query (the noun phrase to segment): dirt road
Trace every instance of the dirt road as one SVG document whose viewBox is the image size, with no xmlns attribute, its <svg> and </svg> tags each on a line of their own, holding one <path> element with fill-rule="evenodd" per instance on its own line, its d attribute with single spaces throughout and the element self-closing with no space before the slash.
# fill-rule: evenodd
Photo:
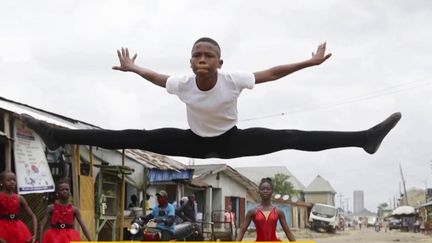
<svg viewBox="0 0 432 243">
<path fill-rule="evenodd" d="M 297 241 L 303 241 L 321 243 L 388 243 L 392 242 L 411 243 L 432 243 L 432 235 L 425 235 L 418 233 L 405 232 L 401 232 L 396 230 L 386 232 L 382 231 L 378 232 L 374 231 L 374 229 L 370 228 L 369 229 L 355 230 L 347 230 L 342 232 L 338 231 L 336 234 L 318 233 L 306 229 L 304 230 L 293 230 L 293 232 L 296 237 Z M 249 233 L 242 241 L 255 241 L 254 233 Z M 286 241 L 287 240 L 283 232 L 278 232 L 278 236 L 281 240 Z"/>
<path fill-rule="evenodd" d="M 299 242 L 300 240 L 309 241 L 314 241 L 317 243 L 353 243 L 351 242 L 360 243 L 385 243 L 392 242 L 415 243 L 424 243 L 428 242 L 432 243 L 432 235 L 425 235 L 418 233 L 402 232 L 394 230 L 386 232 L 383 231 L 377 232 L 372 229 L 364 229 L 362 230 L 351 230 L 337 233 L 333 235 L 324 234 L 318 235 L 315 233 L 311 234 L 312 238 L 308 237 L 303 238 L 297 237 Z"/>
</svg>

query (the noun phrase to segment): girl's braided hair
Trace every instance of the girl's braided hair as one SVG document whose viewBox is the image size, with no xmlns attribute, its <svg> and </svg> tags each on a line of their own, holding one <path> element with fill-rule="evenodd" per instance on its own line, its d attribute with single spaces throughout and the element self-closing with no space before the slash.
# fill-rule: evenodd
<svg viewBox="0 0 432 243">
<path fill-rule="evenodd" d="M 261 188 L 261 185 L 265 183 L 268 183 L 271 187 L 273 190 L 273 183 L 271 178 L 269 177 L 264 177 L 266 178 L 262 178 L 260 184 L 259 183 L 259 188 Z"/>
</svg>

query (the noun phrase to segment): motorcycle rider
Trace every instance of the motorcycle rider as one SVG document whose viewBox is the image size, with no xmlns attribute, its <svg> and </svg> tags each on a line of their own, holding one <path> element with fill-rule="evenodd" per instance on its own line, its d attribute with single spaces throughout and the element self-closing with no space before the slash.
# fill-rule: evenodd
<svg viewBox="0 0 432 243">
<path fill-rule="evenodd" d="M 196 222 L 197 206 L 195 200 L 195 196 L 194 194 L 190 194 L 187 201 L 181 205 L 181 207 L 176 210 L 176 215 L 180 217 L 183 221 L 190 222 Z"/>
<path fill-rule="evenodd" d="M 161 229 L 161 241 L 168 241 L 172 239 L 174 235 L 175 227 L 174 220 L 175 222 L 175 209 L 173 205 L 168 202 L 168 194 L 165 190 L 161 190 L 156 194 L 157 198 L 158 205 L 152 208 L 152 212 L 145 217 L 143 221 L 147 223 L 149 220 L 154 219 L 157 224 L 156 228 Z"/>
<path fill-rule="evenodd" d="M 176 215 L 181 218 L 184 222 L 190 222 L 193 224 L 195 233 L 194 232 L 195 238 L 192 240 L 199 241 L 200 241 L 204 239 L 200 225 L 197 222 L 197 204 L 195 200 L 195 196 L 194 194 L 190 194 L 187 201 L 181 205 L 181 207 L 176 210 Z"/>
</svg>

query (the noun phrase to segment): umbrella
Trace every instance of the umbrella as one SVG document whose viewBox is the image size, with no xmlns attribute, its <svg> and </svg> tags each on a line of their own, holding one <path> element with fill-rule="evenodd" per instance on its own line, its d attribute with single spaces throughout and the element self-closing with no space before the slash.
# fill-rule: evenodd
<svg viewBox="0 0 432 243">
<path fill-rule="evenodd" d="M 410 206 L 400 206 L 393 210 L 393 211 L 391 215 L 397 217 L 410 216 L 414 216 L 416 214 L 415 209 L 414 207 Z"/>
</svg>

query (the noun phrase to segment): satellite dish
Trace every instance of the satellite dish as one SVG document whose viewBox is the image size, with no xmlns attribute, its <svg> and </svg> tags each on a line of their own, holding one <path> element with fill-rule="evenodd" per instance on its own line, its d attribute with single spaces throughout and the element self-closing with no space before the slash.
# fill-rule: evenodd
<svg viewBox="0 0 432 243">
<path fill-rule="evenodd" d="M 297 202 L 298 201 L 298 197 L 294 195 L 294 196 L 291 197 L 291 199 L 293 202 Z"/>
<path fill-rule="evenodd" d="M 289 195 L 285 195 L 281 198 L 286 201 L 287 200 L 289 199 Z"/>
<path fill-rule="evenodd" d="M 277 194 L 273 197 L 276 199 L 280 199 L 281 198 L 281 194 Z"/>
</svg>

